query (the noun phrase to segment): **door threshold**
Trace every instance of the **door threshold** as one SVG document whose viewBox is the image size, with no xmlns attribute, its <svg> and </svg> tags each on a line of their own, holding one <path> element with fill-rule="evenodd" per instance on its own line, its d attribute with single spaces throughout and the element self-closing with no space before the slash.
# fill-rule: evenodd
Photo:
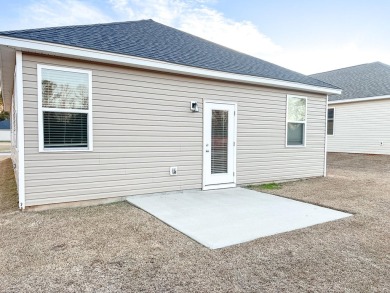
<svg viewBox="0 0 390 293">
<path fill-rule="evenodd" d="M 236 183 L 229 183 L 225 184 L 221 184 L 209 185 L 203 186 L 202 190 L 204 191 L 207 190 L 221 189 L 228 188 L 232 188 L 236 187 Z"/>
</svg>

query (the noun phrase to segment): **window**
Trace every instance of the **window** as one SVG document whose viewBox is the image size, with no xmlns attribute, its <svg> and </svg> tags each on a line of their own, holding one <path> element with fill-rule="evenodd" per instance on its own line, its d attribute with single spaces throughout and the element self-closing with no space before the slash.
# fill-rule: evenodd
<svg viewBox="0 0 390 293">
<path fill-rule="evenodd" d="M 335 109 L 334 108 L 330 108 L 328 109 L 327 126 L 327 134 L 329 135 L 333 135 L 334 133 L 334 113 Z"/>
<path fill-rule="evenodd" d="M 38 65 L 38 85 L 39 107 L 39 147 L 40 151 L 87 150 L 92 150 L 92 113 L 91 72 L 89 71 L 57 67 Z"/>
<path fill-rule="evenodd" d="M 286 134 L 286 146 L 305 146 L 306 142 L 306 119 L 307 105 L 307 101 L 306 97 L 292 96 L 287 96 L 287 110 L 286 129 L 287 127 Z"/>
</svg>

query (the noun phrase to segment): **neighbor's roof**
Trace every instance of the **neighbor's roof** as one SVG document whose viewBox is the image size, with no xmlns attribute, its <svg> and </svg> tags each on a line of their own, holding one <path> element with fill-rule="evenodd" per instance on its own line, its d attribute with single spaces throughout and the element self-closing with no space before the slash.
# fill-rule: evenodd
<svg viewBox="0 0 390 293">
<path fill-rule="evenodd" d="M 81 48 L 144 58 L 211 70 L 280 80 L 333 89 L 338 89 L 337 87 L 248 55 L 236 51 L 159 23 L 149 20 L 136 21 L 89 25 L 59 27 L 0 32 L 1 36 L 59 44 Z"/>
<path fill-rule="evenodd" d="M 316 74 L 311 75 L 311 77 L 333 84 L 339 87 L 343 90 L 341 95 L 330 95 L 328 100 L 332 101 L 356 99 L 374 97 L 390 95 L 390 66 L 380 62 L 375 62 L 373 63 L 363 64 Z"/>
</svg>

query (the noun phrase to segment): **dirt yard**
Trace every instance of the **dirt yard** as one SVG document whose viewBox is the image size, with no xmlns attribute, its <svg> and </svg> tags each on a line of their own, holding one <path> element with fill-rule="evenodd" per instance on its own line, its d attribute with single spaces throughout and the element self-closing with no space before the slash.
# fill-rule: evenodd
<svg viewBox="0 0 390 293">
<path fill-rule="evenodd" d="M 0 161 L 0 292 L 390 292 L 390 156 L 375 156 L 331 154 L 329 158 L 328 177 L 284 183 L 281 189 L 272 190 L 273 193 L 353 213 L 353 217 L 282 234 L 219 250 L 210 250 L 205 248 L 145 213 L 124 202 L 87 208 L 66 209 L 41 212 L 18 212 L 10 159 Z"/>
</svg>

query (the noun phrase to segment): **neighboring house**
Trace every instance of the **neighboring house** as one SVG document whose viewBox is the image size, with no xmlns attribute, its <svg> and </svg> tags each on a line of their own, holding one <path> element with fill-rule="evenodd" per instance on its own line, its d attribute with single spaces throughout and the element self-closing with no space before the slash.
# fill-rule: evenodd
<svg viewBox="0 0 390 293">
<path fill-rule="evenodd" d="M 0 33 L 2 84 L 5 106 L 12 114 L 13 124 L 12 154 L 18 184 L 20 207 L 52 204 L 105 199 L 116 200 L 131 195 L 191 189 L 211 189 L 233 187 L 237 185 L 325 175 L 326 95 L 341 93 L 337 87 L 227 48 L 150 20 L 130 22 L 27 30 Z"/>
<path fill-rule="evenodd" d="M 8 120 L 2 120 L 4 121 L 0 121 L 0 142 L 3 141 L 1 142 L 7 141 L 8 143 L 11 139 L 10 134 L 10 121 Z"/>
<path fill-rule="evenodd" d="M 361 153 L 378 154 L 390 154 L 390 66 L 379 62 L 374 62 L 312 75 L 311 76 L 322 81 L 336 85 L 342 89 L 342 95 L 330 95 L 328 105 L 328 151 L 333 152 Z"/>
</svg>

